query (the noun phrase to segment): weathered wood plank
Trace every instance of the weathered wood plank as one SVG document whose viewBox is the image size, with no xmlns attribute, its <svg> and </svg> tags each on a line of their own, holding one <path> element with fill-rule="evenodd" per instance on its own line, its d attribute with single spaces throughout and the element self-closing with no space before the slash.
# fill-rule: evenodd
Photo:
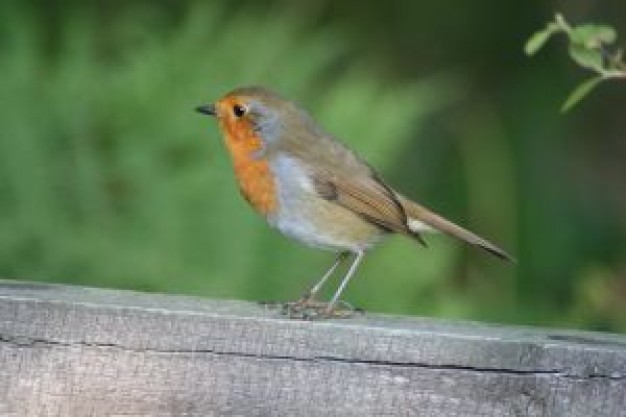
<svg viewBox="0 0 626 417">
<path fill-rule="evenodd" d="M 626 337 L 620 335 L 515 327 L 403 317 L 370 316 L 320 322 L 287 321 L 275 311 L 250 303 L 5 281 L 0 281 L 0 416 L 58 415 L 63 416 L 209 416 L 213 415 L 280 416 L 319 415 L 516 416 L 626 416 Z"/>
</svg>

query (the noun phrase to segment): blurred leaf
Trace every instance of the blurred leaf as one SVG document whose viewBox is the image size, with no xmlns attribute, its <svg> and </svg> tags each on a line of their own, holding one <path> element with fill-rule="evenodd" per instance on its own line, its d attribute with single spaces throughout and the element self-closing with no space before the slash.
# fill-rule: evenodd
<svg viewBox="0 0 626 417">
<path fill-rule="evenodd" d="M 585 24 L 574 27 L 570 34 L 570 38 L 572 42 L 583 46 L 587 48 L 597 48 L 604 44 L 609 44 L 614 42 L 617 36 L 614 28 L 606 25 Z"/>
<path fill-rule="evenodd" d="M 621 60 L 621 49 L 611 54 L 603 48 L 603 45 L 613 43 L 617 37 L 615 29 L 607 25 L 585 24 L 572 27 L 561 14 L 557 12 L 554 22 L 549 23 L 545 29 L 534 34 L 525 45 L 525 50 L 528 55 L 535 54 L 554 32 L 564 32 L 569 37 L 568 54 L 581 67 L 594 71 L 600 75 L 588 80 L 579 85 L 568 97 L 561 108 L 561 112 L 566 112 L 589 93 L 604 79 L 626 77 L 626 66 Z"/>
<path fill-rule="evenodd" d="M 591 78 L 580 84 L 577 88 L 572 91 L 566 100 L 563 104 L 561 108 L 561 112 L 567 112 L 583 98 L 587 95 L 602 81 L 603 81 L 603 77 L 599 76 L 596 76 Z"/>
<path fill-rule="evenodd" d="M 553 23 L 549 23 L 545 29 L 535 32 L 528 40 L 525 45 L 524 49 L 526 54 L 530 56 L 534 54 L 543 47 L 543 46 L 551 36 L 559 30 L 558 26 Z"/>
<path fill-rule="evenodd" d="M 571 58 L 580 65 L 586 68 L 594 70 L 600 72 L 603 70 L 603 59 L 601 51 L 594 49 L 590 49 L 582 45 L 574 43 L 570 43 L 568 51 Z"/>
</svg>

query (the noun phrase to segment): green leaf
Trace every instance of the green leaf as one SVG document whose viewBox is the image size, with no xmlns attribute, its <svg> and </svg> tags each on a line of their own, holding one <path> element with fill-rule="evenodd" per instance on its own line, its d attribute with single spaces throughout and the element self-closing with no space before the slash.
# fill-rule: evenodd
<svg viewBox="0 0 626 417">
<path fill-rule="evenodd" d="M 525 45 L 524 49 L 525 53 L 529 56 L 534 54 L 540 49 L 541 49 L 546 42 L 553 34 L 559 30 L 559 27 L 553 23 L 549 23 L 545 29 L 535 32 L 528 40 Z"/>
<path fill-rule="evenodd" d="M 570 38 L 572 42 L 582 45 L 588 48 L 597 48 L 604 44 L 609 44 L 615 42 L 617 35 L 615 29 L 609 26 L 605 25 L 586 24 L 584 25 L 577 26 L 571 31 Z"/>
<path fill-rule="evenodd" d="M 561 112 L 564 113 L 568 111 L 575 105 L 583 98 L 591 92 L 604 78 L 600 76 L 595 76 L 585 81 L 576 87 L 570 94 L 566 100 L 563 104 L 561 108 Z"/>
<path fill-rule="evenodd" d="M 532 55 L 536 53 L 546 42 L 552 34 L 552 32 L 547 30 L 542 30 L 534 33 L 528 40 L 525 45 L 524 50 L 527 55 Z"/>
<path fill-rule="evenodd" d="M 581 44 L 574 43 L 570 43 L 569 48 L 569 54 L 572 59 L 576 62 L 583 67 L 594 70 L 600 72 L 603 70 L 603 62 L 602 53 L 598 50 L 593 49 L 589 49 Z"/>
</svg>

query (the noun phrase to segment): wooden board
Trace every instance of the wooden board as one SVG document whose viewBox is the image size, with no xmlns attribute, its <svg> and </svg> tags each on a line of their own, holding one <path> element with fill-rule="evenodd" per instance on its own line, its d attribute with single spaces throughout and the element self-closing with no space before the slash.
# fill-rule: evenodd
<svg viewBox="0 0 626 417">
<path fill-rule="evenodd" d="M 626 416 L 626 337 L 622 335 L 504 326 L 408 317 L 366 315 L 354 318 L 311 322 L 285 319 L 277 310 L 250 303 L 9 281 L 0 281 L 0 416 L 210 416 L 217 415 L 264 416 L 348 416 L 393 415 L 440 416 Z"/>
</svg>

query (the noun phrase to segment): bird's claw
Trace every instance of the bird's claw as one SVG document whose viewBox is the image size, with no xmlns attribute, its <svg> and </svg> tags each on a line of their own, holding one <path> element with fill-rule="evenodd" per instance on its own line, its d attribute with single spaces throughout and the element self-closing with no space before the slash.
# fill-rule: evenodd
<svg viewBox="0 0 626 417">
<path fill-rule="evenodd" d="M 314 300 L 312 299 L 304 298 L 297 301 L 284 303 L 282 306 L 282 314 L 291 319 L 312 320 L 318 320 L 336 318 L 351 318 L 355 313 L 362 312 L 362 310 L 353 308 L 350 304 L 344 301 L 340 301 L 334 304 Z"/>
</svg>

